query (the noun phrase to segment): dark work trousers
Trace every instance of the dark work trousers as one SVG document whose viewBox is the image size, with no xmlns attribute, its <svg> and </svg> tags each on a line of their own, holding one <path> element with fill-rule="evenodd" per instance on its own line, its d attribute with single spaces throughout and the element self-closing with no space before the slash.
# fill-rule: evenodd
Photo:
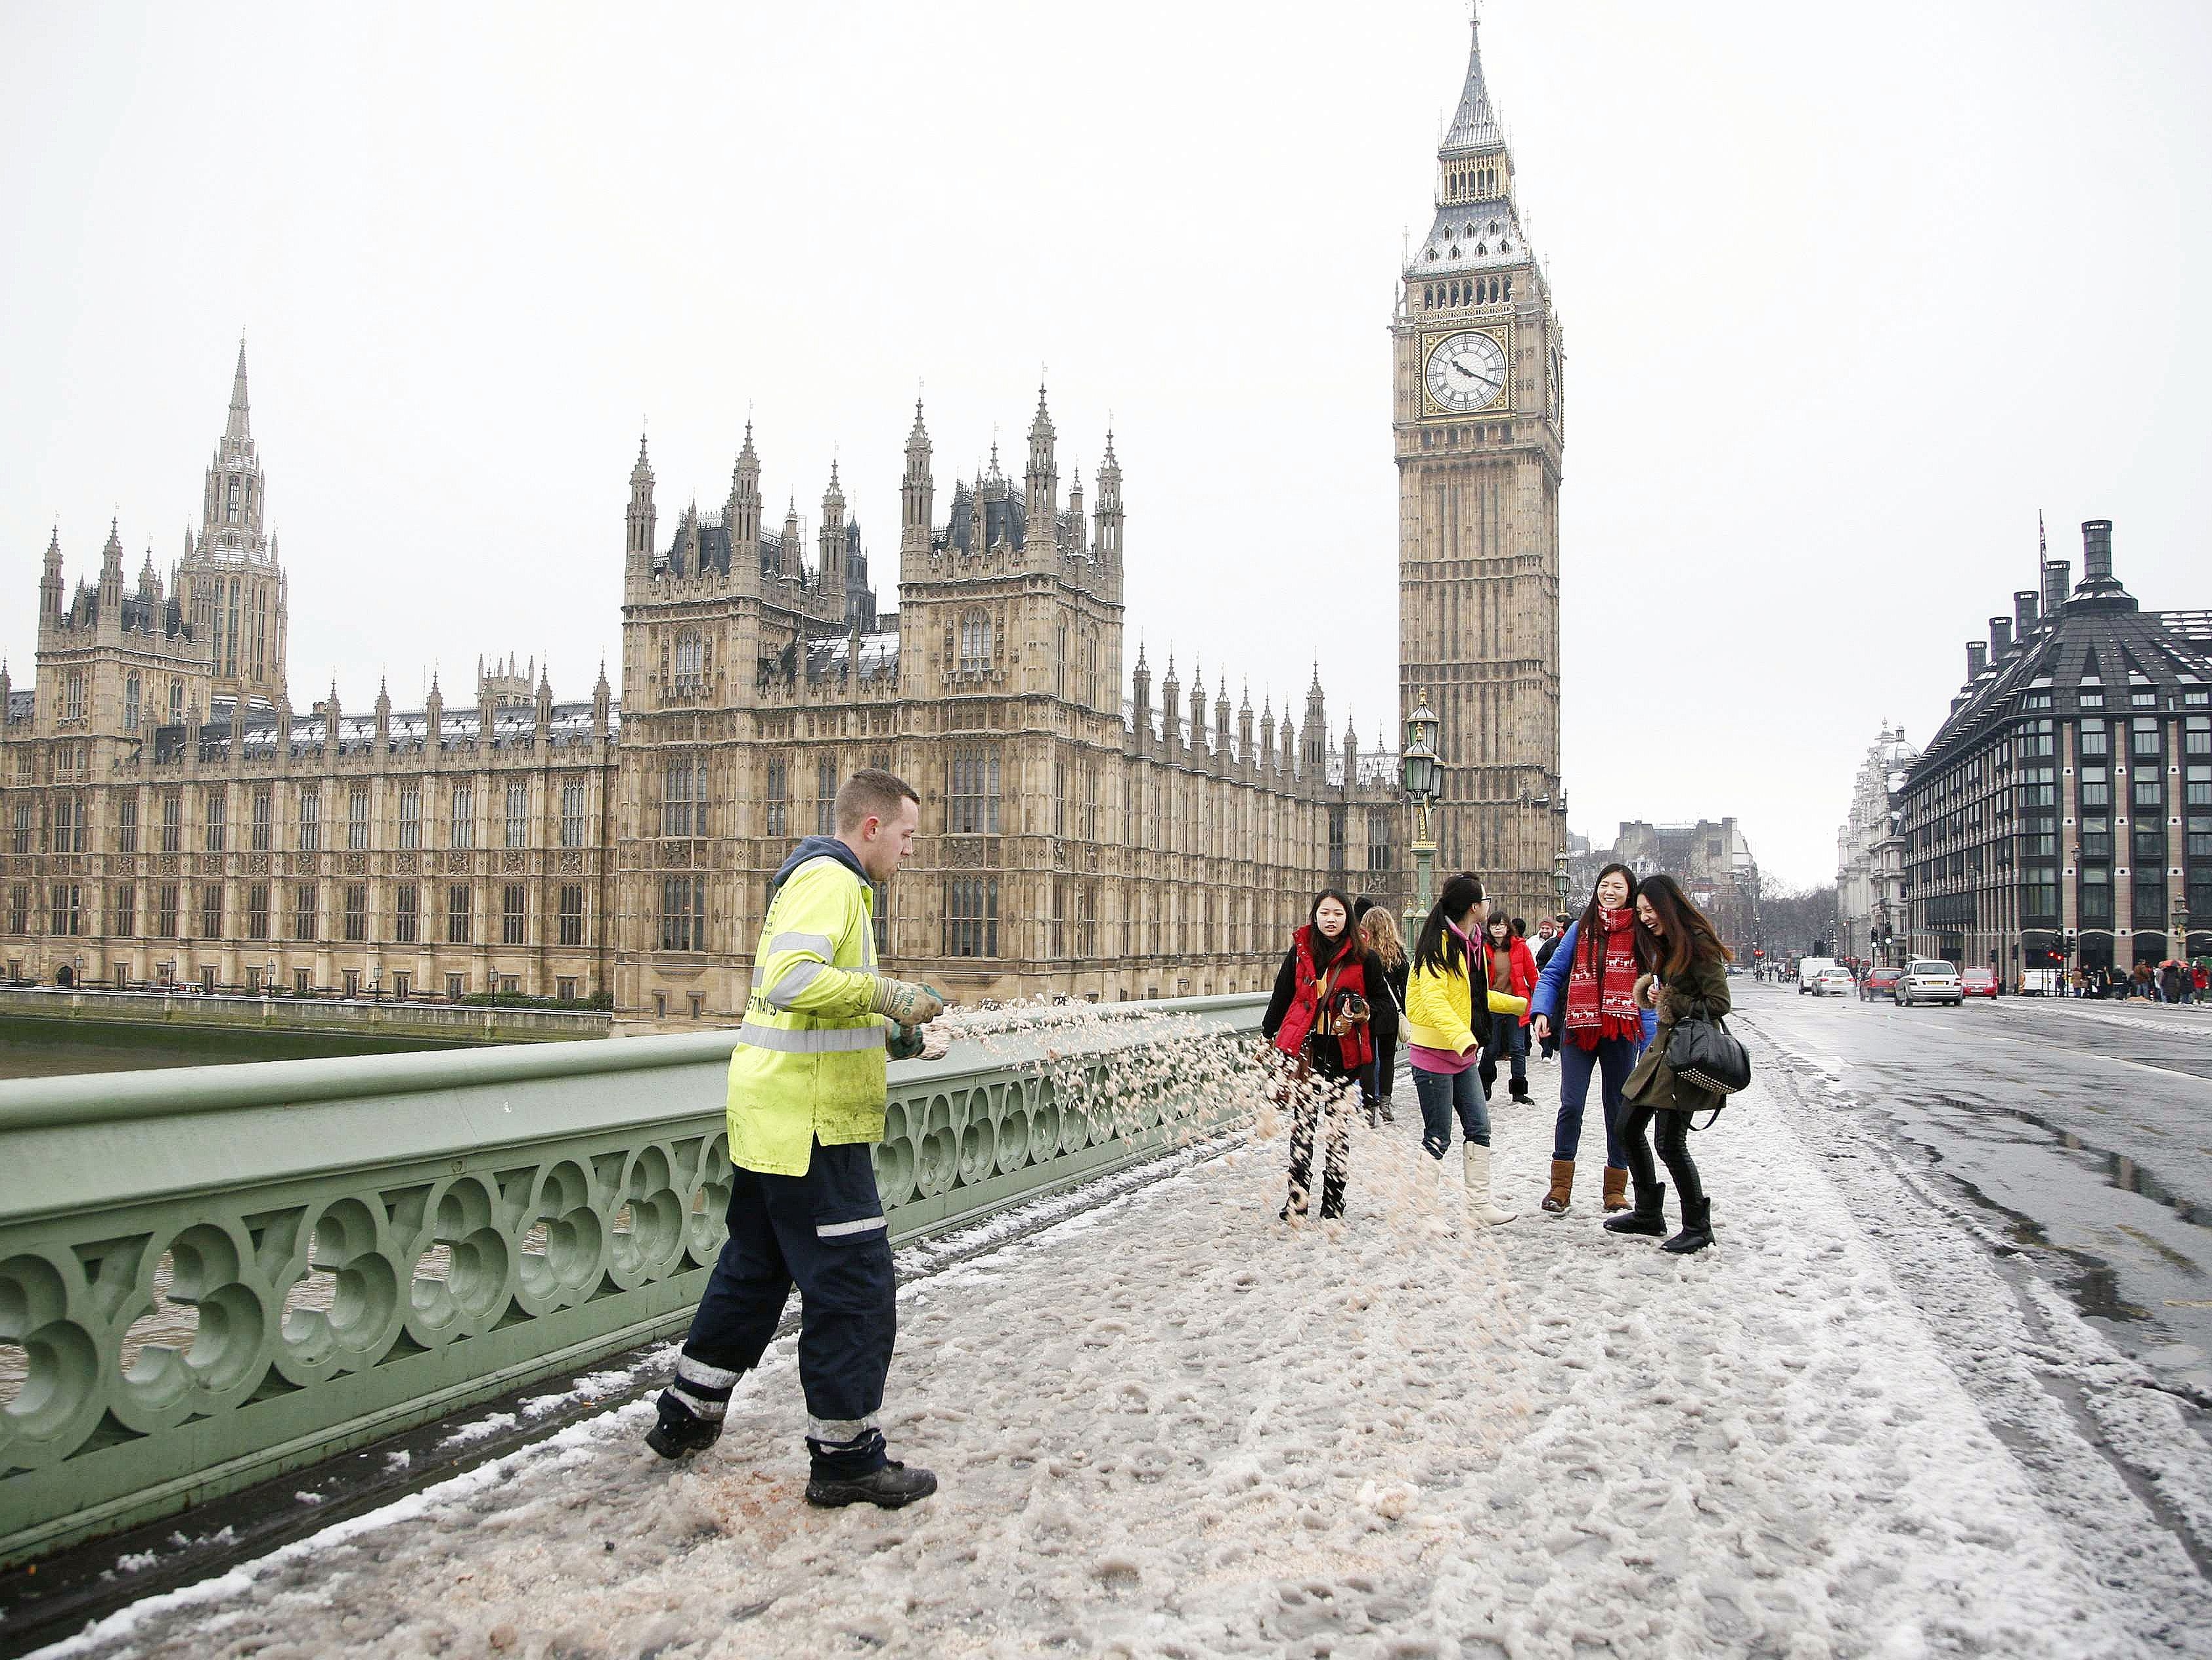
<svg viewBox="0 0 2212 1660">
<path fill-rule="evenodd" d="M 1646 1129 L 1655 1124 L 1657 1153 L 1674 1180 L 1686 1223 L 1704 1197 L 1700 1177 L 1687 1146 L 1692 1113 L 1667 1108 L 1632 1106 L 1626 1108 L 1620 1135 L 1632 1177 L 1639 1191 L 1649 1190 L 1658 1183 L 1651 1148 L 1646 1138 Z"/>
<path fill-rule="evenodd" d="M 893 1254 L 874 1176 L 870 1143 L 825 1147 L 816 1142 L 805 1175 L 793 1177 L 735 1169 L 727 1215 L 729 1233 L 684 1345 L 673 1383 L 661 1398 L 702 1419 L 720 1421 L 736 1381 L 759 1363 L 795 1282 L 802 1300 L 798 1367 L 808 1411 L 807 1445 L 815 1474 L 839 1477 L 866 1475 L 887 1463 L 878 1419 L 896 1332 Z"/>
<path fill-rule="evenodd" d="M 1342 1068 L 1339 1052 L 1316 1060 L 1312 1048 L 1301 1057 L 1289 1096 L 1292 1116 L 1288 1207 L 1295 1215 L 1306 1212 L 1310 1190 L 1314 1140 L 1318 1119 L 1326 1118 L 1326 1143 L 1321 1215 L 1325 1218 L 1341 1216 L 1348 1177 L 1352 1095 L 1361 1087 L 1361 1078 Z M 1336 1051 L 1336 1039 L 1324 1037 L 1317 1040 Z"/>
</svg>

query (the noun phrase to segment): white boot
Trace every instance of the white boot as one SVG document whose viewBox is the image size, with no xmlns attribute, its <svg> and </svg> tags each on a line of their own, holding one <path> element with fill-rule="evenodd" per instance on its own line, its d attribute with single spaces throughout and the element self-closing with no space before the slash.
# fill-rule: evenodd
<svg viewBox="0 0 2212 1660">
<path fill-rule="evenodd" d="M 1463 1144 L 1463 1166 L 1468 1211 L 1473 1219 L 1486 1227 L 1501 1227 L 1516 1220 L 1517 1214 L 1499 1209 L 1492 1201 L 1491 1184 L 1491 1148 L 1468 1142 Z"/>
</svg>

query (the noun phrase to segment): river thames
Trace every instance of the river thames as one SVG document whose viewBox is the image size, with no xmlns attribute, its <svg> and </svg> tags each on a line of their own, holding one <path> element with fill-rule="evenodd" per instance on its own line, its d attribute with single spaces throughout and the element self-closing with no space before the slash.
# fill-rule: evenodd
<svg viewBox="0 0 2212 1660">
<path fill-rule="evenodd" d="M 344 1034 L 122 1026 L 94 1022 L 0 1016 L 0 1080 L 361 1055 L 476 1046 L 418 1039 L 356 1037 Z"/>
</svg>

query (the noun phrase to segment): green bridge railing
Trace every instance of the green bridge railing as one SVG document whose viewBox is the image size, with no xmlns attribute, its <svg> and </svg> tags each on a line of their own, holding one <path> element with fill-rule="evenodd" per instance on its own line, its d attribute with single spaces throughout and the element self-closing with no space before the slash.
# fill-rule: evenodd
<svg viewBox="0 0 2212 1660">
<path fill-rule="evenodd" d="M 683 1328 L 722 1242 L 729 1178 L 722 1101 L 732 1032 L 0 1082 L 0 1566 L 173 1512 Z M 895 1239 L 931 1232 L 1103 1172 L 1221 1126 L 1253 1062 L 1263 997 L 1237 997 L 1008 1012 L 996 1029 L 957 1042 L 945 1062 L 894 1063 L 877 1171 Z"/>
</svg>

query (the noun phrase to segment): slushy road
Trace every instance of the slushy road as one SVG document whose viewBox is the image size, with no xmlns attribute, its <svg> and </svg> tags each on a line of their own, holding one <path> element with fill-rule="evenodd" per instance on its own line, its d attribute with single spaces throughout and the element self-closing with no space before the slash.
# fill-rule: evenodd
<svg viewBox="0 0 2212 1660">
<path fill-rule="evenodd" d="M 2140 1358 L 2166 1381 L 2212 1398 L 2212 1009 L 2031 997 L 1971 1000 L 1957 1009 L 1809 997 L 1740 978 L 1732 982 L 1741 1015 L 1765 1039 L 1832 1079 L 1838 1098 L 1880 1118 L 1942 1177 L 1970 1198 L 2125 1352 Z"/>
</svg>

